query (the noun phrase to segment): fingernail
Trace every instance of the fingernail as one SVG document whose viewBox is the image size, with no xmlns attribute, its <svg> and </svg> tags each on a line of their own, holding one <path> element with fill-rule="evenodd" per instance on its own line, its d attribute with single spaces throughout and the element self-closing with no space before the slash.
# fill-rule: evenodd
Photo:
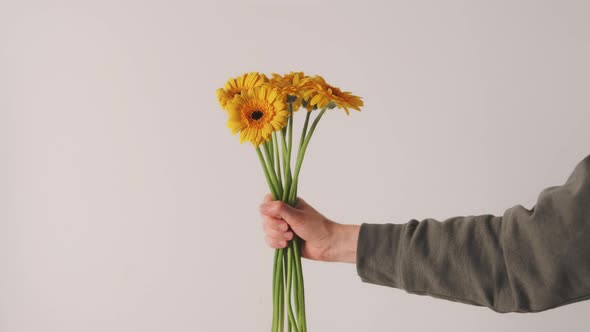
<svg viewBox="0 0 590 332">
<path fill-rule="evenodd" d="M 291 233 L 284 233 L 283 236 L 285 239 L 289 240 L 291 237 Z"/>
<path fill-rule="evenodd" d="M 288 225 L 286 224 L 281 224 L 280 227 L 282 231 L 287 231 L 288 229 Z"/>
</svg>

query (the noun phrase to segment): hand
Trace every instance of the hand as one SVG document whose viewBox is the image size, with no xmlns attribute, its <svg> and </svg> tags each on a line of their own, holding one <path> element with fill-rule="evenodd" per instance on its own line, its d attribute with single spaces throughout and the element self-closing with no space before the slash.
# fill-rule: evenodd
<svg viewBox="0 0 590 332">
<path fill-rule="evenodd" d="M 263 228 L 266 234 L 265 239 L 268 245 L 273 248 L 285 248 L 288 241 L 293 239 L 294 231 L 304 242 L 302 248 L 302 256 L 311 260 L 355 263 L 358 234 L 360 226 L 339 224 L 328 219 L 299 197 L 294 208 L 281 201 L 274 201 L 269 193 L 260 206 L 260 212 L 263 218 Z"/>
</svg>

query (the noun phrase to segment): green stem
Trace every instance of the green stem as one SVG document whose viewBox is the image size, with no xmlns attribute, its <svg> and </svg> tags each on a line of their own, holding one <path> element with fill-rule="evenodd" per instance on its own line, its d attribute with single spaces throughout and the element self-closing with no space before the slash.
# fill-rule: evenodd
<svg viewBox="0 0 590 332">
<path fill-rule="evenodd" d="M 293 287 L 294 299 L 294 304 L 295 310 L 297 314 L 297 319 L 299 323 L 300 321 L 300 328 L 302 328 L 301 323 L 301 316 L 300 293 L 300 289 L 299 276 L 296 267 L 296 259 L 295 248 L 294 246 L 292 253 L 293 256 L 292 267 L 294 275 Z M 293 244 L 290 245 L 295 246 L 294 240 L 292 240 Z M 297 237 L 296 234 L 295 237 Z"/>
<path fill-rule="evenodd" d="M 291 171 L 290 158 L 288 152 L 286 135 L 286 131 L 281 131 L 282 155 L 284 175 L 284 181 L 283 194 L 281 200 L 285 202 L 287 201 L 287 196 L 292 179 Z"/>
<path fill-rule="evenodd" d="M 287 271 L 288 261 L 288 257 L 287 255 L 283 256 L 285 257 L 283 261 L 285 262 L 285 271 Z M 291 325 L 291 321 L 288 320 L 287 323 L 288 332 L 291 332 L 293 325 Z M 294 267 L 293 262 L 291 262 L 291 269 L 295 268 Z M 290 295 L 288 296 L 287 297 L 288 301 L 290 301 L 291 297 Z M 296 329 L 295 332 L 298 332 Z M 286 282 L 285 285 L 286 287 Z M 285 277 L 286 279 L 286 276 Z"/>
<path fill-rule="evenodd" d="M 274 158 L 273 156 L 274 164 L 273 166 L 276 170 L 278 183 L 279 187 L 283 189 L 283 191 L 284 191 L 282 179 L 281 168 L 281 160 L 279 152 L 279 143 L 276 131 L 273 131 L 273 135 L 272 139 L 274 151 Z"/>
<path fill-rule="evenodd" d="M 263 169 L 267 182 L 273 198 L 273 200 L 277 200 L 279 197 L 270 177 L 266 162 L 265 161 L 259 146 L 256 146 L 256 151 Z"/>
<path fill-rule="evenodd" d="M 293 126 L 293 103 L 289 101 L 288 105 L 289 115 L 287 126 L 282 139 L 287 139 L 286 146 L 283 146 L 285 157 L 286 162 L 285 163 L 286 167 L 285 172 L 286 177 L 285 186 L 285 191 L 283 192 L 282 199 L 284 202 L 288 202 L 288 197 L 289 189 L 292 184 L 291 164 L 292 148 L 292 136 Z"/>
<path fill-rule="evenodd" d="M 292 305 L 291 301 L 292 295 L 291 289 L 292 290 L 293 277 L 294 269 L 293 254 L 292 250 L 293 250 L 292 240 L 287 247 L 287 293 L 286 291 L 287 296 L 285 298 L 287 302 L 287 311 L 289 319 L 290 324 L 294 327 L 295 331 L 299 331 L 292 309 Z"/>
<path fill-rule="evenodd" d="M 302 150 L 302 147 L 305 141 L 308 126 L 311 113 L 310 111 L 307 111 L 305 120 L 301 136 L 299 143 L 299 147 L 298 152 Z M 292 194 L 293 200 L 292 205 L 296 204 L 295 200 L 297 196 L 297 183 L 295 183 L 294 188 L 294 193 Z M 287 194 L 283 193 L 283 197 L 292 195 L 291 194 L 291 188 L 289 188 L 289 193 Z M 290 198 L 288 202 L 291 202 Z"/>
<path fill-rule="evenodd" d="M 309 131 L 305 137 L 300 149 L 299 150 L 293 178 L 291 185 L 289 189 L 288 202 L 290 205 L 294 206 L 296 202 L 296 188 L 298 184 L 298 178 L 307 147 L 312 136 L 321 118 L 325 112 L 327 108 L 323 108 L 314 120 Z"/>
<path fill-rule="evenodd" d="M 281 141 L 283 156 L 284 157 L 283 162 L 284 166 L 289 166 L 290 169 L 289 157 L 288 154 L 287 155 L 288 149 L 286 131 L 281 131 Z"/>
<path fill-rule="evenodd" d="M 284 259 L 282 260 L 277 263 L 281 266 L 281 270 L 279 272 L 279 278 L 280 282 L 279 289 L 279 301 L 278 316 L 279 332 L 284 332 L 284 300 L 285 296 L 284 292 L 285 286 L 285 277 L 286 279 L 285 273 L 282 272 L 287 270 L 286 269 L 286 268 L 283 264 Z M 284 249 L 278 249 L 280 250 L 284 253 Z"/>
<path fill-rule="evenodd" d="M 288 181 L 290 181 L 291 173 L 291 166 L 287 159 L 287 139 L 284 131 L 281 131 L 281 152 L 283 155 L 283 167 L 285 178 L 284 176 L 285 182 L 285 189 L 287 186 Z"/>
<path fill-rule="evenodd" d="M 301 138 L 299 144 L 299 149 L 300 151 L 301 147 L 303 144 L 307 131 L 309 121 L 311 113 L 311 111 L 306 111 L 306 116 L 302 132 Z"/>
<path fill-rule="evenodd" d="M 298 291 L 296 294 L 296 298 L 295 300 L 299 307 L 298 314 L 298 320 L 300 323 L 301 332 L 307 332 L 305 307 L 304 288 L 303 275 L 301 261 L 301 252 L 299 243 L 300 239 L 297 235 L 295 238 L 290 242 L 293 242 L 293 249 L 294 261 L 296 280 Z"/>
<path fill-rule="evenodd" d="M 291 179 L 291 157 L 288 153 L 287 136 L 286 131 L 281 131 L 281 144 L 283 155 L 283 168 L 285 171 L 285 183 L 292 180 Z"/>
<path fill-rule="evenodd" d="M 279 184 L 272 160 L 272 155 L 273 153 L 269 145 L 265 144 L 264 147 L 265 153 L 268 172 L 270 176 L 271 181 L 278 195 L 277 199 L 281 199 L 283 195 L 283 193 L 282 186 L 279 186 Z"/>
<path fill-rule="evenodd" d="M 279 249 L 275 249 L 275 252 L 273 268 L 273 287 L 272 291 L 273 297 L 273 314 L 272 327 L 271 332 L 277 332 L 279 323 L 278 318 L 279 299 L 278 292 L 279 290 L 277 280 L 278 271 L 278 267 Z"/>
<path fill-rule="evenodd" d="M 292 141 L 293 121 L 293 104 L 291 101 L 288 105 L 289 114 L 288 129 L 288 142 L 289 162 L 290 160 L 292 148 Z"/>
<path fill-rule="evenodd" d="M 264 147 L 265 151 L 269 151 L 267 150 L 273 151 L 272 142 L 272 140 L 269 140 L 264 142 Z M 271 154 L 269 158 L 270 163 L 273 164 L 274 164 L 274 156 Z"/>
<path fill-rule="evenodd" d="M 283 145 L 286 141 L 287 132 L 288 126 L 288 121 L 291 119 L 287 119 L 287 125 L 283 126 L 283 128 L 281 130 L 281 134 L 283 141 L 284 139 Z M 286 150 L 286 146 L 282 147 Z"/>
</svg>

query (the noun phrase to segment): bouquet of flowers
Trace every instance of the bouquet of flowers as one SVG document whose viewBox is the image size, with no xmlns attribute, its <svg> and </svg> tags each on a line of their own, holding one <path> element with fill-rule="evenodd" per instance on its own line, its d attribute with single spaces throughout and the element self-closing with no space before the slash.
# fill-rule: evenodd
<svg viewBox="0 0 590 332">
<path fill-rule="evenodd" d="M 296 206 L 299 175 L 306 151 L 312 136 L 326 110 L 337 108 L 343 109 L 349 116 L 349 109 L 360 111 L 360 107 L 364 105 L 361 98 L 329 84 L 320 76 L 307 76 L 302 72 L 293 72 L 283 75 L 273 73 L 270 79 L 262 73 L 251 72 L 228 80 L 223 88 L 217 89 L 217 99 L 228 116 L 227 125 L 233 134 L 239 133 L 239 139 L 241 143 L 248 141 L 253 145 L 259 159 L 273 199 L 282 201 L 292 206 Z M 273 309 L 272 332 L 283 331 L 287 322 L 288 331 L 299 332 L 307 331 L 305 308 L 303 274 L 301 262 L 301 240 L 296 234 L 285 249 L 275 249 L 273 272 Z M 300 138 L 297 144 L 297 151 L 294 168 L 292 164 L 294 114 L 301 108 L 305 110 L 305 117 Z M 313 113 L 313 122 L 309 125 Z"/>
</svg>

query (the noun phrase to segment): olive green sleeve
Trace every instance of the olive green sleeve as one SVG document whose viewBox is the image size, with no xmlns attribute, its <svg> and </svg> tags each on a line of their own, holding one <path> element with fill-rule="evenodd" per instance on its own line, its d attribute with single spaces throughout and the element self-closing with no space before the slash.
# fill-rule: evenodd
<svg viewBox="0 0 590 332">
<path fill-rule="evenodd" d="M 474 305 L 486 306 L 497 312 L 537 312 L 590 298 L 590 154 L 579 163 L 563 185 L 546 188 L 538 195 L 536 204 L 529 210 L 520 205 L 513 206 L 505 211 L 502 216 L 486 215 L 452 217 L 442 221 L 429 218 L 420 221 L 413 219 L 404 224 L 361 224 L 357 252 L 357 272 L 363 282 L 399 288 L 414 294 L 421 294 Z"/>
</svg>

